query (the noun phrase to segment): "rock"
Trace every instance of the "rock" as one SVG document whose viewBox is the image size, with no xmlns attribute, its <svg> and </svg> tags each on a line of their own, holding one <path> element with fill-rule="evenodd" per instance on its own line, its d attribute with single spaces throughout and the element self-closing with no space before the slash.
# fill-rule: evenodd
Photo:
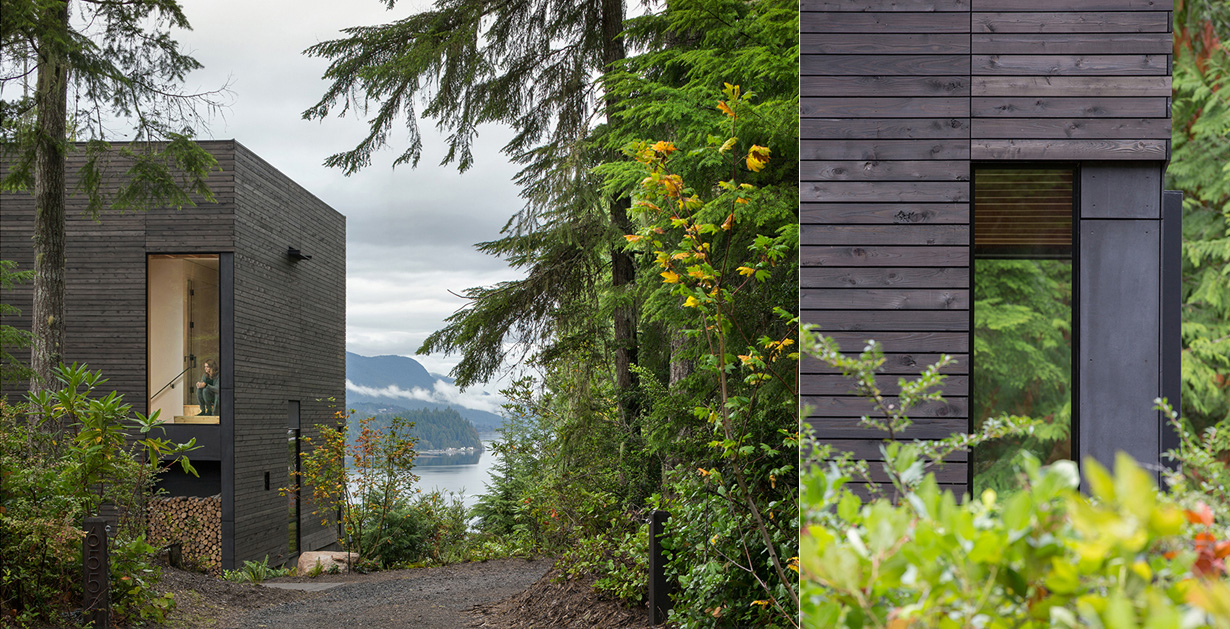
<svg viewBox="0 0 1230 629">
<path fill-rule="evenodd" d="M 333 572 L 333 566 L 337 567 L 338 572 L 343 573 L 348 571 L 348 561 L 352 563 L 358 561 L 358 554 L 336 551 L 312 551 L 301 553 L 297 564 L 297 576 L 310 576 L 317 564 L 322 566 L 321 574 Z"/>
</svg>

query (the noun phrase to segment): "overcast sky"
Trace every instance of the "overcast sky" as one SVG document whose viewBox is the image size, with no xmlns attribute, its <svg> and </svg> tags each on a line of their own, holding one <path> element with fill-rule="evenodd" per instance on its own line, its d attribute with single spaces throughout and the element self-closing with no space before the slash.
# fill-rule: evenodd
<svg viewBox="0 0 1230 629">
<path fill-rule="evenodd" d="M 349 177 L 321 165 L 327 155 L 354 147 L 368 131 L 362 117 L 309 122 L 301 119 L 301 112 L 316 103 L 328 84 L 320 78 L 328 64 L 324 59 L 305 57 L 301 51 L 318 42 L 338 38 L 343 27 L 390 22 L 430 5 L 422 0 L 400 3 L 390 12 L 380 0 L 183 0 L 183 8 L 194 30 L 175 33 L 184 48 L 206 67 L 188 76 L 187 89 L 210 90 L 230 82 L 233 104 L 200 137 L 237 140 L 347 217 L 347 349 L 362 355 L 398 354 L 412 356 L 426 336 L 442 326 L 443 319 L 465 303 L 448 292 L 518 277 L 500 261 L 473 250 L 473 243 L 498 238 L 500 228 L 521 206 L 517 187 L 510 182 L 516 170 L 498 150 L 512 134 L 503 128 L 482 128 L 476 145 L 474 166 L 461 176 L 454 166 L 436 166 L 445 153 L 443 142 L 430 123 L 424 124 L 424 153 L 418 169 L 390 165 L 405 146 L 405 132 L 391 132 L 392 148 L 377 156 L 370 168 Z M 457 363 L 457 356 L 413 356 L 433 373 L 445 374 Z"/>
</svg>

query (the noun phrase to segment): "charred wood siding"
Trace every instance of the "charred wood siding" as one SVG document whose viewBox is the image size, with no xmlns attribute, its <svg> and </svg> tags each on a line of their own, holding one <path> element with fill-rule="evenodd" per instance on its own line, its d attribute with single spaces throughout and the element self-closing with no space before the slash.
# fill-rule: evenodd
<svg viewBox="0 0 1230 629">
<path fill-rule="evenodd" d="M 947 371 L 946 402 L 917 409 L 915 426 L 905 438 L 937 438 L 967 428 L 970 331 L 970 163 L 1003 160 L 1101 161 L 1134 160 L 1158 164 L 1168 158 L 1170 75 L 1171 2 L 1153 0 L 801 0 L 801 308 L 804 319 L 839 340 L 843 350 L 856 354 L 870 338 L 881 342 L 888 358 L 881 384 L 891 396 L 898 375 L 914 375 L 944 352 L 958 359 Z M 802 398 L 818 438 L 865 458 L 878 459 L 877 435 L 858 426 L 858 417 L 868 410 L 844 377 L 815 360 L 803 359 Z M 961 453 L 945 469 L 940 479 L 959 491 L 965 490 L 966 457 Z"/>
<path fill-rule="evenodd" d="M 288 557 L 288 502 L 276 489 L 288 486 L 287 447 L 287 400 L 300 400 L 302 435 L 316 437 L 322 427 L 337 423 L 326 399 L 344 400 L 345 250 L 345 218 L 241 145 L 237 145 L 235 269 L 235 355 L 234 558 L 238 559 L 268 556 L 272 559 Z M 300 519 L 305 550 L 320 547 L 311 541 L 329 533 L 306 504 Z M 289 246 L 312 256 L 311 260 L 295 261 L 286 255 Z M 264 473 L 270 473 L 272 488 L 265 490 Z"/>
<path fill-rule="evenodd" d="M 85 197 L 72 195 L 68 201 L 67 360 L 87 363 L 110 379 L 106 386 L 115 389 L 138 410 L 145 411 L 147 343 L 146 258 L 150 253 L 232 253 L 234 278 L 233 313 L 233 323 L 234 409 L 223 409 L 222 426 L 193 426 L 198 431 L 218 430 L 234 439 L 209 456 L 221 459 L 223 506 L 223 568 L 232 568 L 246 559 L 284 559 L 288 551 L 288 504 L 277 488 L 287 486 L 287 400 L 300 400 L 303 435 L 316 437 L 321 427 L 336 422 L 325 398 L 344 399 L 345 218 L 237 142 L 231 140 L 200 142 L 216 158 L 221 169 L 208 180 L 217 201 L 180 209 L 164 208 L 129 214 L 107 212 L 97 224 L 84 215 Z M 17 261 L 19 269 L 32 268 L 33 199 L 29 194 L 1 193 L 0 204 L 0 259 Z M 303 550 L 317 549 L 333 541 L 333 530 L 322 526 L 306 504 L 301 518 Z M 5 316 L 3 323 L 30 329 L 31 286 L 22 284 L 0 296 L 5 303 L 21 308 L 21 316 Z M 106 170 L 104 191 L 117 189 L 125 166 L 118 160 Z M 68 166 L 70 190 L 75 189 L 82 155 L 71 153 Z M 314 257 L 310 261 L 292 262 L 286 252 L 291 245 Z M 8 396 L 24 396 L 25 383 L 9 383 L 2 391 Z M 271 472 L 271 489 L 264 489 L 264 472 Z"/>
<path fill-rule="evenodd" d="M 216 203 L 194 198 L 196 205 L 177 210 L 170 208 L 133 213 L 104 212 L 99 223 L 86 216 L 87 198 L 79 191 L 79 171 L 84 163 L 83 146 L 69 154 L 67 166 L 66 250 L 66 335 L 65 362 L 85 363 L 108 378 L 107 388 L 117 390 L 135 409 L 145 412 L 146 388 L 146 252 L 215 252 L 228 250 L 233 239 L 233 161 L 226 156 L 232 141 L 201 142 L 218 160 L 221 169 L 208 178 Z M 33 244 L 34 199 L 29 193 L 0 192 L 0 259 L 16 261 L 19 271 L 33 268 Z M 3 301 L 22 310 L 19 316 L 4 316 L 4 323 L 29 330 L 33 287 L 24 283 L 4 292 Z M 102 193 L 109 198 L 119 187 L 128 163 L 115 154 L 103 169 Z M 26 383 L 4 383 L 3 394 L 23 398 Z M 0 176 L 7 172 L 7 164 L 0 164 Z"/>
</svg>

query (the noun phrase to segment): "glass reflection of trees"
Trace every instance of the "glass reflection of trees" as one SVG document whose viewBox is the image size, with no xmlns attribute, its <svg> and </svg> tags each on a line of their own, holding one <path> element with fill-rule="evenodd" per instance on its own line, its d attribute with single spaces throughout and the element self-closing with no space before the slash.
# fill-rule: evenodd
<svg viewBox="0 0 1230 629">
<path fill-rule="evenodd" d="M 974 201 L 973 340 L 971 370 L 971 414 L 975 431 L 989 418 L 1011 413 L 1045 420 L 1044 428 L 1027 437 L 1001 440 L 978 447 L 971 455 L 975 495 L 989 488 L 1001 492 L 1011 491 L 1016 484 L 1011 465 L 1021 451 L 1029 451 L 1046 463 L 1071 457 L 1072 398 L 1073 227 L 1074 171 L 1070 169 L 976 169 Z"/>
</svg>

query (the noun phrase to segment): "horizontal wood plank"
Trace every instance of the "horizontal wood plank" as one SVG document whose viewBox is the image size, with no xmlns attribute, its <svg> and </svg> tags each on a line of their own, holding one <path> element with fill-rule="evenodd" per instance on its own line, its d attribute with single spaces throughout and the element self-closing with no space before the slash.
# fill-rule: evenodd
<svg viewBox="0 0 1230 629">
<path fill-rule="evenodd" d="M 801 54 L 800 59 L 800 71 L 802 76 L 833 75 L 901 75 L 906 76 L 957 75 L 969 72 L 971 58 L 967 55 L 875 55 Z"/>
<path fill-rule="evenodd" d="M 1011 97 L 1044 96 L 1123 97 L 1168 97 L 1172 94 L 1171 76 L 1146 77 L 1140 76 L 1131 77 L 1074 76 L 1070 77 L 1048 76 L 1041 77 L 1007 76 L 978 76 L 972 78 L 972 96 L 1007 96 Z"/>
<path fill-rule="evenodd" d="M 972 117 L 1043 118 L 1065 118 L 1074 117 L 1097 118 L 1129 118 L 1140 117 L 1167 118 L 1169 114 L 1169 98 L 1089 97 L 1049 97 L 975 97 L 970 99 Z"/>
<path fill-rule="evenodd" d="M 894 266 L 968 267 L 969 263 L 969 248 L 957 246 L 871 246 L 861 247 L 839 246 L 800 246 L 800 262 L 802 266 Z"/>
<path fill-rule="evenodd" d="M 1039 160 L 1165 160 L 1169 158 L 1169 142 L 1164 140 L 977 140 L 972 143 L 972 159 Z"/>
<path fill-rule="evenodd" d="M 898 76 L 852 75 L 850 76 L 808 76 L 800 77 L 801 96 L 806 97 L 862 96 L 873 97 L 894 97 L 917 96 L 945 97 L 968 96 L 970 92 L 970 78 L 966 76 Z"/>
<path fill-rule="evenodd" d="M 970 201 L 969 183 L 957 181 L 944 182 L 896 181 L 838 181 L 836 182 L 807 182 L 800 184 L 800 200 L 804 202 L 861 202 L 935 202 L 954 203 Z"/>
<path fill-rule="evenodd" d="M 1074 6 L 1073 0 L 971 0 L 972 11 L 1022 11 L 1033 12 L 1048 11 L 1059 12 L 1071 10 Z M 1085 11 L 1173 11 L 1174 0 L 1081 0 L 1076 6 Z"/>
<path fill-rule="evenodd" d="M 970 25 L 968 13 L 877 12 L 805 12 L 800 15 L 800 33 L 968 33 Z"/>
<path fill-rule="evenodd" d="M 968 117 L 970 113 L 970 100 L 966 97 L 955 98 L 939 97 L 875 97 L 861 98 L 839 97 L 809 97 L 800 99 L 800 112 L 803 117 L 834 118 L 860 118 L 864 117 L 887 118 L 895 117 L 916 118 L 932 117 L 939 118 L 958 117 Z"/>
<path fill-rule="evenodd" d="M 864 12 L 866 11 L 883 12 L 903 11 L 908 12 L 965 12 L 970 10 L 969 0 L 800 0 L 800 11 Z"/>
<path fill-rule="evenodd" d="M 1078 75 L 1123 76 L 1168 75 L 1169 70 L 1168 55 L 982 55 L 976 54 L 971 56 L 971 72 L 975 75 L 1070 76 Z"/>
<path fill-rule="evenodd" d="M 970 273 L 968 268 L 891 267 L 887 268 L 825 268 L 811 269 L 800 278 L 800 289 L 832 288 L 968 288 Z M 850 325 L 859 325 L 858 321 L 851 321 Z"/>
<path fill-rule="evenodd" d="M 1167 12 L 1136 12 L 1114 11 L 1107 12 L 1073 11 L 1052 12 L 975 12 L 972 17 L 974 33 L 1100 33 L 1109 32 L 1120 33 L 1143 32 L 1168 33 L 1170 28 Z"/>
<path fill-rule="evenodd" d="M 969 225 L 815 225 L 803 224 L 800 231 L 800 243 L 804 245 L 964 245 L 970 242 Z"/>
<path fill-rule="evenodd" d="M 976 54 L 1034 54 L 1131 55 L 1152 54 L 1165 55 L 1171 52 L 1173 44 L 1171 33 L 1094 33 L 1088 34 L 1076 33 L 1042 34 L 1006 33 L 975 34 L 971 35 L 971 51 Z"/>
<path fill-rule="evenodd" d="M 806 309 L 869 309 L 874 308 L 898 310 L 968 310 L 970 306 L 969 291 L 965 289 L 894 289 L 806 289 L 801 292 L 800 307 Z M 901 346 L 897 351 L 945 351 L 950 352 L 967 351 L 967 348 L 958 349 L 952 346 L 932 347 Z"/>
<path fill-rule="evenodd" d="M 890 353 L 884 353 L 885 360 L 878 373 L 901 375 L 918 375 L 926 368 L 939 362 L 941 354 L 925 353 Z M 800 361 L 800 372 L 806 374 L 840 374 L 841 371 L 829 366 L 818 359 L 805 355 Z M 948 354 L 953 360 L 939 372 L 946 374 L 968 374 L 969 355 L 965 354 Z M 855 357 L 864 346 L 843 348 L 845 354 Z M 822 334 L 826 331 L 822 328 L 818 331 Z M 813 323 L 818 322 L 804 320 Z"/>
<path fill-rule="evenodd" d="M 837 439 L 864 439 L 887 438 L 887 433 L 862 424 L 858 416 L 852 417 L 831 417 L 820 415 L 810 415 L 805 420 L 818 440 Z M 964 418 L 941 418 L 915 417 L 911 415 L 914 420 L 913 426 L 896 436 L 900 440 L 929 439 L 943 439 L 957 433 L 968 433 L 968 420 Z"/>
<path fill-rule="evenodd" d="M 967 34 L 905 33 L 901 34 L 835 33 L 805 33 L 800 36 L 801 50 L 808 54 L 839 55 L 895 55 L 918 54 L 968 54 L 971 49 L 971 40 Z"/>
<path fill-rule="evenodd" d="M 970 315 L 969 311 L 944 310 L 928 311 L 868 310 L 827 310 L 808 313 L 808 318 L 820 322 L 822 333 L 841 331 L 886 332 L 899 331 L 960 331 L 969 329 Z"/>
<path fill-rule="evenodd" d="M 935 139 L 933 140 L 802 140 L 800 159 L 815 160 L 951 160 L 970 159 L 969 141 L 957 140 Z"/>
<path fill-rule="evenodd" d="M 1101 119 L 997 119 L 979 118 L 971 121 L 971 136 L 980 139 L 1151 139 L 1165 140 L 1171 138 L 1171 118 Z"/>
<path fill-rule="evenodd" d="M 800 207 L 800 222 L 816 224 L 915 224 L 948 223 L 967 224 L 969 220 L 969 207 L 968 203 L 944 204 L 898 203 L 882 204 L 852 203 L 802 203 Z"/>
<path fill-rule="evenodd" d="M 800 137 L 804 139 L 962 139 L 970 137 L 969 118 L 923 119 L 904 119 L 882 118 L 851 119 L 832 118 L 801 118 L 800 123 Z"/>
<path fill-rule="evenodd" d="M 833 451 L 840 452 L 849 452 L 857 458 L 873 461 L 884 460 L 880 449 L 884 441 L 880 439 L 870 439 L 827 440 L 822 443 L 832 446 Z M 945 460 L 952 462 L 968 462 L 968 454 L 967 450 L 958 450 L 949 455 Z"/>
<path fill-rule="evenodd" d="M 821 180 L 826 181 L 889 181 L 912 180 L 935 181 L 969 181 L 969 161 L 944 161 L 930 160 L 928 161 L 801 161 L 800 166 L 800 180 L 805 181 Z"/>
</svg>

